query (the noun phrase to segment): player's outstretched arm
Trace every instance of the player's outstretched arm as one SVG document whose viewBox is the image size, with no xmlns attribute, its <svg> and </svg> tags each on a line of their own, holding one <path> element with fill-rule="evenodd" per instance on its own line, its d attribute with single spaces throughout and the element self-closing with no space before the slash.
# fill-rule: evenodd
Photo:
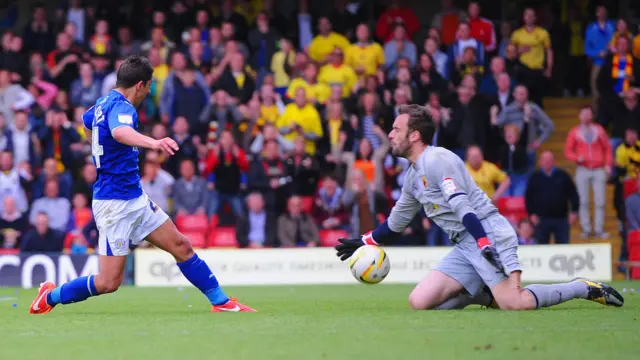
<svg viewBox="0 0 640 360">
<path fill-rule="evenodd" d="M 391 244 L 397 239 L 401 237 L 404 230 L 414 217 L 421 205 L 409 191 L 411 184 L 411 180 L 405 180 L 400 198 L 396 203 L 391 212 L 388 219 L 373 230 L 355 239 L 339 239 L 340 244 L 336 245 L 337 255 L 342 261 L 347 260 L 360 246 L 367 245 L 387 245 Z M 405 179 L 412 178 L 408 175 Z"/>
<path fill-rule="evenodd" d="M 146 148 L 154 150 L 160 150 L 172 156 L 179 148 L 176 142 L 170 138 L 165 138 L 157 140 L 141 134 L 131 127 L 125 126 L 121 126 L 116 128 L 112 131 L 112 135 L 115 140 L 125 145 Z"/>
<path fill-rule="evenodd" d="M 396 239 L 402 236 L 402 232 L 395 232 L 390 229 L 389 228 L 387 221 L 385 221 L 374 230 L 363 235 L 359 238 L 351 239 L 339 239 L 339 244 L 335 246 L 337 254 L 341 261 L 348 259 L 358 248 L 364 245 L 389 245 Z"/>
</svg>

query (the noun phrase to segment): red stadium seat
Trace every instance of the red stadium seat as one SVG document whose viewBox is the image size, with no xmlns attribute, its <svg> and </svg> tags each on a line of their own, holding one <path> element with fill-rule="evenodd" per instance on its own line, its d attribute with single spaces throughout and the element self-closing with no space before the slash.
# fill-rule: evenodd
<svg viewBox="0 0 640 360">
<path fill-rule="evenodd" d="M 629 253 L 629 261 L 640 261 L 640 248 L 635 247 Z M 631 279 L 637 280 L 640 279 L 640 267 L 631 267 L 630 270 Z"/>
<path fill-rule="evenodd" d="M 344 230 L 322 230 L 319 232 L 320 240 L 320 246 L 325 247 L 332 247 L 338 244 L 338 238 L 348 238 L 348 232 Z"/>
<path fill-rule="evenodd" d="M 302 198 L 301 196 L 302 204 L 302 211 L 307 214 L 311 214 L 312 208 L 313 207 L 314 197 L 312 196 L 303 196 Z"/>
<path fill-rule="evenodd" d="M 235 230 L 233 227 L 218 227 L 210 232 L 208 239 L 208 243 L 210 247 L 231 247 L 235 248 L 239 247 L 236 237 Z"/>
<path fill-rule="evenodd" d="M 209 222 L 205 214 L 199 215 L 176 215 L 176 225 L 178 229 L 182 232 L 206 232 L 209 227 Z"/>
<path fill-rule="evenodd" d="M 212 230 L 219 226 L 219 216 L 217 215 L 212 215 L 210 219 L 209 225 L 209 229 Z"/>
<path fill-rule="evenodd" d="M 498 202 L 498 208 L 501 213 L 526 213 L 526 206 L 524 197 L 502 197 Z"/>
<path fill-rule="evenodd" d="M 205 233 L 201 232 L 184 232 L 183 235 L 185 235 L 189 240 L 191 244 L 194 248 L 206 248 L 207 246 Z"/>
<path fill-rule="evenodd" d="M 630 195 L 636 192 L 638 192 L 637 179 L 636 179 L 630 178 L 632 179 L 626 179 L 623 183 L 623 198 L 625 199 Z"/>
<path fill-rule="evenodd" d="M 636 248 L 640 249 L 640 230 L 630 230 L 627 236 L 627 246 L 630 253 L 632 248 Z"/>
</svg>

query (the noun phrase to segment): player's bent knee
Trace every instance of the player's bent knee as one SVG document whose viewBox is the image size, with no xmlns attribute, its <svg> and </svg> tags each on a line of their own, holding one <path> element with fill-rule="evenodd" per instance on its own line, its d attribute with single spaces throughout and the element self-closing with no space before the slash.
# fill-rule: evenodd
<svg viewBox="0 0 640 360">
<path fill-rule="evenodd" d="M 112 293 L 118 290 L 119 287 L 122 282 L 122 277 L 111 278 L 107 278 L 103 276 L 97 275 L 94 280 L 95 285 L 97 290 L 99 294 L 105 294 Z"/>
<path fill-rule="evenodd" d="M 194 255 L 194 251 L 188 238 L 182 234 L 180 232 L 175 244 L 174 250 L 172 253 L 177 262 L 183 262 L 188 260 Z"/>
</svg>

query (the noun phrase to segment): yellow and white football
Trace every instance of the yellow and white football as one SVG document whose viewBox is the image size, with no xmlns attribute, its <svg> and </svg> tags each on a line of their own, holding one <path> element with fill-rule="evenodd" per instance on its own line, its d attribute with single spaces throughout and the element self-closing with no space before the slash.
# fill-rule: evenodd
<svg viewBox="0 0 640 360">
<path fill-rule="evenodd" d="M 388 257 L 383 249 L 374 245 L 364 245 L 357 249 L 350 258 L 349 263 L 350 268 L 353 275 L 359 282 L 367 284 L 376 284 L 385 279 L 390 270 L 390 262 Z"/>
</svg>

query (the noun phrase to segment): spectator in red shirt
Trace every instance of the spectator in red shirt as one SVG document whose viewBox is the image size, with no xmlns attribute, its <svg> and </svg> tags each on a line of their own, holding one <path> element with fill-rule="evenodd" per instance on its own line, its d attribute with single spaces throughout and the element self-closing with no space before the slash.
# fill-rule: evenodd
<svg viewBox="0 0 640 360">
<path fill-rule="evenodd" d="M 235 142 L 232 133 L 228 130 L 222 130 L 219 143 L 214 145 L 206 160 L 205 176 L 209 176 L 209 190 L 212 191 L 210 207 L 210 215 L 217 214 L 220 210 L 223 202 L 228 202 L 237 218 L 244 215 L 243 201 L 241 193 L 241 183 L 242 173 L 248 170 L 249 165 L 244 151 Z"/>
<path fill-rule="evenodd" d="M 591 106 L 587 105 L 582 108 L 579 114 L 580 124 L 575 126 L 568 134 L 565 149 L 565 158 L 577 164 L 575 181 L 579 196 L 580 202 L 579 216 L 582 229 L 581 237 L 586 238 L 591 234 L 590 201 L 590 188 L 593 187 L 595 211 L 594 219 L 595 225 L 593 230 L 596 236 L 605 240 L 609 235 L 604 232 L 604 222 L 606 199 L 606 186 L 608 179 L 612 172 L 613 160 L 612 152 L 608 136 L 605 129 L 600 125 L 593 122 L 593 112 Z"/>
<path fill-rule="evenodd" d="M 471 29 L 471 36 L 477 40 L 482 42 L 487 52 L 493 52 L 496 48 L 496 38 L 495 29 L 493 23 L 489 20 L 480 16 L 480 7 L 479 2 L 475 1 L 468 4 L 469 22 Z"/>
<path fill-rule="evenodd" d="M 420 24 L 419 20 L 415 14 L 415 11 L 409 7 L 401 6 L 404 1 L 398 0 L 392 0 L 389 9 L 383 13 L 381 15 L 376 24 L 376 36 L 384 43 L 391 41 L 394 37 L 394 30 L 396 25 L 400 24 L 404 25 L 406 32 L 406 40 L 411 40 L 420 28 Z"/>
<path fill-rule="evenodd" d="M 442 9 L 440 13 L 435 14 L 430 25 L 440 31 L 441 37 L 441 43 L 446 46 L 453 44 L 456 40 L 456 36 L 459 23 L 467 20 L 467 15 L 462 11 L 454 7 L 454 0 L 442 0 Z"/>
</svg>

